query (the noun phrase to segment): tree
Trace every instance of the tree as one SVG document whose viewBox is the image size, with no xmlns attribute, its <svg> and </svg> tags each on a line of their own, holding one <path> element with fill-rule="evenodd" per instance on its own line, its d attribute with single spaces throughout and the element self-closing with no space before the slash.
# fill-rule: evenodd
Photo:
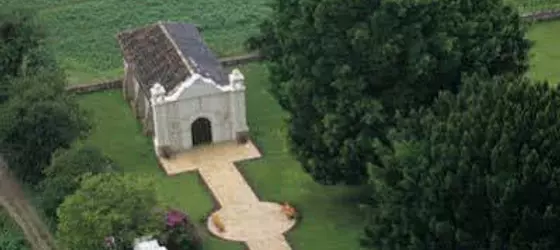
<svg viewBox="0 0 560 250">
<path fill-rule="evenodd" d="M 558 249 L 560 245 L 559 233 L 560 219 L 560 143 L 560 89 L 546 84 L 520 80 L 497 79 L 481 82 L 475 79 L 465 84 L 457 96 L 445 91 L 436 101 L 432 109 L 423 109 L 399 120 L 397 127 L 391 134 L 395 151 L 383 148 L 383 166 L 372 166 L 373 195 L 375 202 L 367 228 L 364 244 L 372 249 L 486 249 L 491 250 L 514 249 Z"/>
<path fill-rule="evenodd" d="M 13 79 L 31 74 L 41 70 L 55 71 L 59 69 L 53 57 L 49 52 L 45 42 L 46 34 L 43 29 L 36 20 L 34 12 L 26 9 L 21 9 L 1 8 L 0 13 L 0 103 L 5 102 L 13 92 L 11 88 L 14 83 Z"/>
<path fill-rule="evenodd" d="M 44 170 L 45 179 L 40 182 L 39 187 L 41 191 L 42 207 L 48 217 L 56 220 L 56 211 L 59 205 L 63 202 L 65 197 L 74 193 L 79 187 L 82 180 L 88 176 L 106 172 L 112 172 L 118 169 L 114 162 L 102 153 L 98 148 L 88 145 L 82 145 L 80 146 L 75 146 L 67 150 L 58 150 L 54 155 L 51 164 Z"/>
<path fill-rule="evenodd" d="M 59 242 L 67 249 L 99 250 L 104 248 L 104 240 L 108 237 L 114 237 L 118 249 L 130 249 L 135 238 L 150 235 L 158 235 L 163 228 L 165 215 L 159 210 L 162 206 L 155 192 L 153 180 L 141 176 L 110 173 L 103 173 L 88 177 L 82 181 L 80 188 L 72 195 L 66 198 L 57 211 L 59 220 L 57 233 Z"/>
<path fill-rule="evenodd" d="M 445 0 L 433 1 L 411 0 L 361 0 L 349 1 L 327 0 L 275 0 L 273 4 L 273 13 L 270 19 L 262 23 L 260 35 L 249 40 L 248 44 L 250 48 L 259 50 L 269 61 L 271 91 L 280 104 L 290 115 L 288 122 L 288 134 L 292 151 L 308 173 L 317 181 L 324 184 L 359 184 L 367 181 L 366 163 L 379 161 L 369 142 L 375 139 L 386 142 L 386 131 L 393 123 L 393 114 L 398 110 L 404 110 L 430 104 L 440 90 L 457 91 L 464 75 L 477 74 L 492 76 L 507 74 L 521 75 L 528 69 L 528 53 L 531 43 L 525 37 L 525 28 L 517 11 L 500 0 L 484 0 L 473 2 L 469 0 Z"/>
<path fill-rule="evenodd" d="M 50 158 L 54 151 L 59 148 L 68 148 L 75 139 L 85 136 L 90 129 L 87 114 L 80 109 L 74 97 L 65 91 L 65 75 L 58 71 L 42 72 L 32 75 L 15 79 L 17 94 L 11 97 L 8 102 L 0 106 L 0 143 L 9 166 L 24 180 L 33 184 L 37 183 L 43 176 L 43 168 L 49 164 Z"/>
</svg>

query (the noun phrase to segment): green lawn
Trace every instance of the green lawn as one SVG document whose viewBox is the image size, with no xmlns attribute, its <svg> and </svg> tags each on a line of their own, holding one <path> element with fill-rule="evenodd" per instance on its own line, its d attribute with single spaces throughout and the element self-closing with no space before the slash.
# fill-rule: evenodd
<svg viewBox="0 0 560 250">
<path fill-rule="evenodd" d="M 51 35 L 51 42 L 58 59 L 69 75 L 69 79 L 72 84 L 81 83 L 86 83 L 96 80 L 121 76 L 122 61 L 115 37 L 116 33 L 122 30 L 142 26 L 162 20 L 183 21 L 195 23 L 204 29 L 203 35 L 209 46 L 220 55 L 228 55 L 244 53 L 243 42 L 252 34 L 258 30 L 257 26 L 264 17 L 268 15 L 270 9 L 266 6 L 267 0 L 252 0 L 238 1 L 216 0 L 168 0 L 162 1 L 154 0 L 5 0 L 0 0 L 0 6 L 23 6 L 33 8 L 37 10 L 42 23 L 48 30 Z"/>
<path fill-rule="evenodd" d="M 303 219 L 288 236 L 294 249 L 314 249 L 331 250 L 348 249 L 359 250 L 358 240 L 363 228 L 363 220 L 356 201 L 359 196 L 359 189 L 343 187 L 324 187 L 314 183 L 290 155 L 285 146 L 285 138 L 282 119 L 284 114 L 266 90 L 266 72 L 263 66 L 254 64 L 241 68 L 248 80 L 247 102 L 249 125 L 252 131 L 252 135 L 264 152 L 264 158 L 241 164 L 241 170 L 246 176 L 250 184 L 261 198 L 268 201 L 287 201 L 294 204 L 303 213 Z M 168 203 L 185 210 L 197 221 L 205 218 L 213 209 L 213 203 L 209 192 L 196 174 L 185 174 L 174 177 L 166 177 L 157 166 L 150 140 L 141 134 L 140 126 L 123 100 L 120 91 L 109 91 L 90 94 L 80 97 L 81 105 L 93 113 L 96 126 L 88 141 L 102 148 L 104 152 L 114 159 L 128 172 L 147 173 L 157 178 L 159 191 Z M 243 249 L 243 245 L 229 242 L 225 242 L 205 234 L 207 250 L 220 250 Z"/>
<path fill-rule="evenodd" d="M 530 77 L 539 80 L 543 80 L 548 79 L 550 83 L 556 84 L 560 82 L 560 21 L 555 21 L 553 22 L 544 22 L 533 25 L 530 30 L 529 34 L 529 38 L 535 42 L 533 50 L 531 52 L 532 55 L 531 60 L 531 69 L 529 73 Z"/>
</svg>

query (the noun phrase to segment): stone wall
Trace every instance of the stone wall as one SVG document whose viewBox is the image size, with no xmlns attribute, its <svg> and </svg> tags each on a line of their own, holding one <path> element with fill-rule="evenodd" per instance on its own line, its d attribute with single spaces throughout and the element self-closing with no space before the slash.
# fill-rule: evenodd
<svg viewBox="0 0 560 250">
<path fill-rule="evenodd" d="M 118 89 L 122 88 L 122 79 L 117 79 L 104 82 L 71 86 L 67 87 L 67 91 L 77 94 L 83 94 L 100 91 L 111 89 Z M 228 68 L 234 67 L 254 62 L 263 60 L 263 58 L 258 52 L 255 52 L 245 55 L 228 57 L 219 59 L 223 67 Z"/>
<path fill-rule="evenodd" d="M 100 83 L 86 84 L 71 86 L 67 87 L 67 91 L 77 94 L 82 94 L 105 90 L 110 89 L 120 89 L 122 86 L 122 79 L 115 79 L 117 80 L 112 80 Z"/>
<path fill-rule="evenodd" d="M 263 60 L 263 58 L 258 52 L 254 52 L 249 54 L 239 56 L 235 56 L 231 57 L 221 58 L 220 61 L 223 67 L 228 68 L 229 68 L 254 62 Z"/>
<path fill-rule="evenodd" d="M 522 15 L 525 20 L 534 22 L 543 21 L 547 21 L 551 20 L 560 19 L 560 9 L 556 9 L 554 10 L 549 10 L 534 12 L 530 13 L 526 13 Z"/>
</svg>

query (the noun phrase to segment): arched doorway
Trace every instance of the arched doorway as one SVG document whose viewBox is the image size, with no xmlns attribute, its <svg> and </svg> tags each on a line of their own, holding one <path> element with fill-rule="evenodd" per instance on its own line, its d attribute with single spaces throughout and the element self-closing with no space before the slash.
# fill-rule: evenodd
<svg viewBox="0 0 560 250">
<path fill-rule="evenodd" d="M 202 118 L 202 117 L 197 119 L 192 123 L 191 128 L 192 141 L 192 145 L 195 146 L 203 144 L 207 144 L 212 142 L 212 135 L 211 122 L 206 118 Z"/>
</svg>

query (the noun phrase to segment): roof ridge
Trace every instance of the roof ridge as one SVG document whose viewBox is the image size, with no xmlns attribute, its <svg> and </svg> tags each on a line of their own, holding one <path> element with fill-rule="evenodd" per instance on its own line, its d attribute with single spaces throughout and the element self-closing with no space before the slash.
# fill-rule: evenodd
<svg viewBox="0 0 560 250">
<path fill-rule="evenodd" d="M 189 64 L 189 60 L 187 60 L 181 51 L 179 47 L 169 33 L 162 21 L 159 21 L 158 24 L 159 27 L 165 35 L 168 40 L 172 45 L 175 51 L 179 56 L 191 74 L 195 74 L 196 73 L 193 69 L 191 65 Z"/>
<path fill-rule="evenodd" d="M 123 30 L 117 33 L 116 35 L 117 39 L 121 34 L 132 33 L 139 30 L 148 29 L 154 27 L 158 25 L 158 23 L 152 23 L 139 27 L 131 28 Z"/>
</svg>

